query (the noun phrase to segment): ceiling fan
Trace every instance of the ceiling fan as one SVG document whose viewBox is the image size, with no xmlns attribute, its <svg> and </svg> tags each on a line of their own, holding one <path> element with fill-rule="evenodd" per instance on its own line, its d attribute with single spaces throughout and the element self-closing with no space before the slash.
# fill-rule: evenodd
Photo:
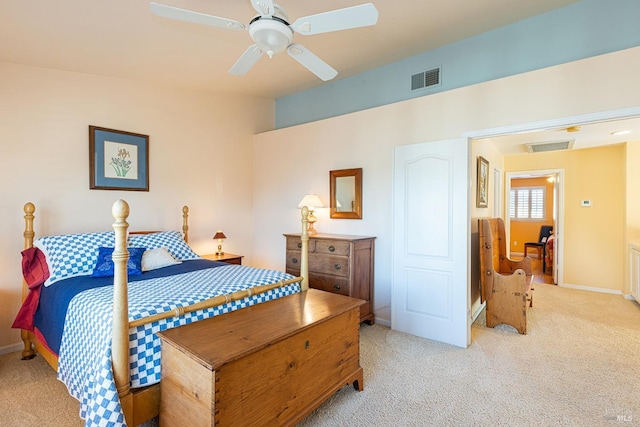
<svg viewBox="0 0 640 427">
<path fill-rule="evenodd" d="M 265 52 L 270 58 L 285 50 L 294 59 L 324 81 L 332 80 L 338 72 L 302 45 L 293 41 L 294 33 L 310 35 L 375 25 L 378 18 L 378 12 L 374 5 L 370 3 L 302 17 L 290 24 L 286 11 L 272 0 L 251 0 L 252 7 L 259 13 L 246 26 L 238 21 L 151 2 L 150 9 L 158 16 L 230 30 L 242 30 L 247 29 L 254 42 L 241 56 L 228 72 L 235 75 L 245 75 Z"/>
</svg>

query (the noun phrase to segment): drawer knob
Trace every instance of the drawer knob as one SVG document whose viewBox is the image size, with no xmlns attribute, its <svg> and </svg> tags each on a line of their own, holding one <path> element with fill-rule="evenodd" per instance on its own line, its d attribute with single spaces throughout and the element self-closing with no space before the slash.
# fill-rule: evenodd
<svg viewBox="0 0 640 427">
<path fill-rule="evenodd" d="M 331 252 L 335 252 L 335 247 L 332 245 L 328 247 L 328 250 Z"/>
<path fill-rule="evenodd" d="M 339 291 L 341 288 L 341 286 L 336 284 L 334 284 L 333 287 L 334 290 Z"/>
<path fill-rule="evenodd" d="M 294 257 L 294 258 L 291 259 L 291 261 L 293 264 L 297 264 L 298 263 L 298 259 Z"/>
<path fill-rule="evenodd" d="M 298 242 L 297 244 L 297 248 L 299 248 L 299 250 L 302 246 L 301 242 Z"/>
<path fill-rule="evenodd" d="M 336 270 L 340 270 L 341 268 L 341 264 L 336 263 L 335 265 L 334 263 L 334 269 Z"/>
</svg>

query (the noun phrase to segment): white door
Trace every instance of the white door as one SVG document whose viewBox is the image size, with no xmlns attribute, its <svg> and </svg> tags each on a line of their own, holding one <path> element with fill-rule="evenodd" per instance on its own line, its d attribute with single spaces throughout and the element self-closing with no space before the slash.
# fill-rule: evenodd
<svg viewBox="0 0 640 427">
<path fill-rule="evenodd" d="M 394 163 L 394 187 L 392 315 L 391 324 L 392 329 L 463 347 L 470 345 L 469 284 L 470 229 L 469 208 L 469 144 L 466 138 L 395 147 Z"/>
</svg>

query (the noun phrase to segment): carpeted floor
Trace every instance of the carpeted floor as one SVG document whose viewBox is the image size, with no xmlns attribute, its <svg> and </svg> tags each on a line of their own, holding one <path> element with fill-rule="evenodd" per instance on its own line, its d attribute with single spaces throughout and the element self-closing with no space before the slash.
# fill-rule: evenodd
<svg viewBox="0 0 640 427">
<path fill-rule="evenodd" d="M 472 327 L 472 346 L 464 349 L 396 332 L 379 325 L 361 327 L 361 363 L 365 372 L 363 393 L 345 386 L 302 422 L 300 427 L 323 426 L 422 426 L 431 425 L 454 426 L 583 426 L 640 425 L 640 305 L 619 296 L 561 288 L 551 285 L 537 284 L 534 305 L 528 312 L 528 335 L 519 335 L 510 327 L 501 325 L 492 329 L 485 327 L 483 313 Z M 41 358 L 20 363 L 18 353 L 0 356 L 0 426 L 82 426 L 82 422 L 77 416 L 78 404 L 55 378 L 55 374 Z"/>
</svg>

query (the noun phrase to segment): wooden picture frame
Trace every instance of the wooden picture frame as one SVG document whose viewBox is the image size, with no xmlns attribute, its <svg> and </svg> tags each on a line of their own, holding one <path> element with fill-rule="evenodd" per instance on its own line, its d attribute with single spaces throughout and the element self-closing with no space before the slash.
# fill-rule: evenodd
<svg viewBox="0 0 640 427">
<path fill-rule="evenodd" d="M 141 191 L 149 191 L 149 136 L 145 135 L 94 126 L 89 126 L 90 189 Z"/>
<path fill-rule="evenodd" d="M 476 207 L 481 208 L 487 208 L 488 206 L 489 166 L 489 162 L 481 156 L 478 156 L 477 161 L 477 186 L 476 203 Z"/>
<path fill-rule="evenodd" d="M 330 170 L 330 218 L 337 219 L 362 219 L 362 168 L 352 168 L 354 169 Z"/>
</svg>

